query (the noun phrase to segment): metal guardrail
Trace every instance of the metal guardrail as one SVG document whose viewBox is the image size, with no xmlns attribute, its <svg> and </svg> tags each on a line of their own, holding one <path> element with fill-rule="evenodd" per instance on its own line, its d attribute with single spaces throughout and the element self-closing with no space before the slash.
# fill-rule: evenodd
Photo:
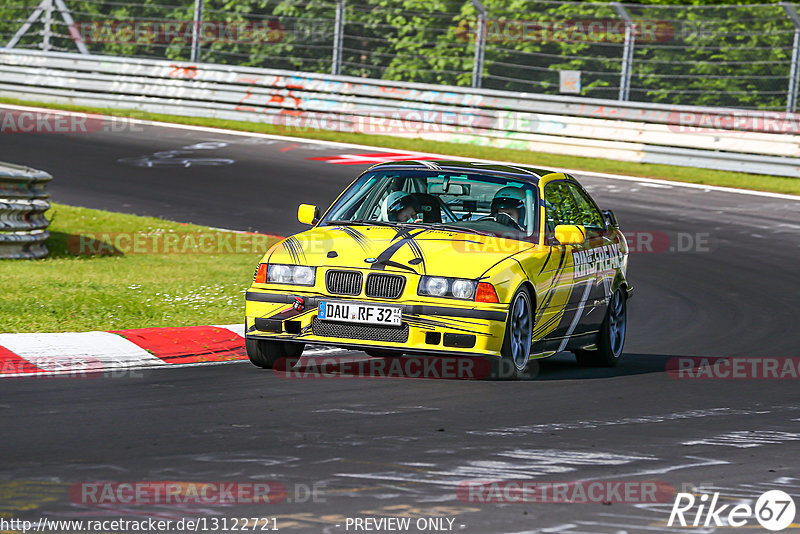
<svg viewBox="0 0 800 534">
<path fill-rule="evenodd" d="M 0 162 L 0 258 L 4 259 L 43 258 L 49 254 L 45 242 L 49 236 L 47 229 L 49 223 L 44 214 L 50 207 L 49 195 L 46 191 L 46 185 L 53 177 L 48 173 L 27 167 Z"/>
<path fill-rule="evenodd" d="M 797 2 L 636 2 L 525 0 L 511 3 L 483 0 L 458 0 L 446 2 L 382 2 L 379 9 L 369 0 L 236 0 L 172 0 L 168 2 L 125 0 L 19 0 L 0 3 L 0 42 L 9 48 L 133 57 L 252 66 L 524 92 L 581 95 L 589 97 L 675 104 L 796 111 L 800 57 L 800 20 Z"/>
<path fill-rule="evenodd" d="M 635 103 L 475 89 L 230 66 L 0 49 L 0 96 L 50 102 L 268 123 L 281 127 L 284 133 L 313 128 L 392 135 L 572 155 L 800 177 L 800 114 Z"/>
</svg>

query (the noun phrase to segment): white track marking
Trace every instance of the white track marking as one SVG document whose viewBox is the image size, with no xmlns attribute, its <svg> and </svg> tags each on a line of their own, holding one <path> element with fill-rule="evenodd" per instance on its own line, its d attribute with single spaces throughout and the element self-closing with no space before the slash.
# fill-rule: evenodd
<svg viewBox="0 0 800 534">
<path fill-rule="evenodd" d="M 586 466 L 591 467 L 624 466 L 631 463 L 657 461 L 655 457 L 607 452 L 595 452 L 558 449 L 516 449 L 507 451 L 487 452 L 479 459 L 471 460 L 452 466 L 435 465 L 427 469 L 409 472 L 403 468 L 409 464 L 397 463 L 395 469 L 382 467 L 381 471 L 370 473 L 335 473 L 336 476 L 394 483 L 398 482 L 443 487 L 456 487 L 466 479 L 495 480 L 516 480 L 531 479 L 542 476 L 560 476 L 578 471 Z M 454 494 L 450 500 L 456 500 Z"/>
<path fill-rule="evenodd" d="M 666 185 L 654 183 L 646 182 L 639 182 L 639 185 L 647 187 L 656 188 L 671 189 L 674 187 L 671 185 Z"/>
<path fill-rule="evenodd" d="M 216 327 L 226 329 L 243 338 L 245 337 L 244 324 L 232 324 L 230 325 L 211 325 Z"/>
<path fill-rule="evenodd" d="M 362 415 L 379 416 L 425 411 L 437 411 L 439 408 L 432 408 L 421 406 L 399 406 L 394 409 L 383 410 L 366 408 L 355 405 L 350 407 L 334 408 L 313 410 L 312 413 L 336 413 Z M 434 464 L 413 464 L 416 466 L 431 466 Z"/>
<path fill-rule="evenodd" d="M 727 461 L 690 456 L 685 456 L 686 459 L 693 460 L 692 462 L 671 465 L 667 467 L 659 468 L 642 469 L 631 472 L 616 472 L 615 474 L 581 479 L 581 483 L 594 480 L 604 480 L 628 477 L 639 477 L 666 474 L 670 472 L 687 469 L 695 469 L 701 467 L 717 466 L 731 464 Z"/>
<path fill-rule="evenodd" d="M 256 138 L 269 139 L 316 145 L 323 145 L 342 148 L 376 151 L 384 151 L 388 149 L 403 153 L 421 155 L 417 152 L 410 152 L 389 147 L 379 147 L 349 143 L 327 141 L 297 137 L 258 133 L 162 122 L 133 119 L 121 116 L 97 115 L 91 116 L 106 119 L 123 119 L 129 123 L 167 128 Z M 706 191 L 715 191 L 796 201 L 800 201 L 800 196 L 794 195 L 748 190 L 728 187 L 707 185 L 606 173 L 553 167 L 549 167 L 551 170 L 584 176 L 662 185 L 666 186 L 698 189 Z M 435 153 L 424 154 L 446 160 L 461 161 L 471 161 L 498 164 L 520 165 L 520 163 L 462 157 Z M 30 111 L 57 114 L 71 114 L 80 113 L 53 109 L 28 106 L 19 106 L 7 104 L 0 104 L 0 108 L 24 111 Z"/>
<path fill-rule="evenodd" d="M 82 361 L 91 364 L 100 364 L 103 370 L 147 366 L 168 365 L 164 361 L 121 336 L 109 332 L 91 331 L 93 332 L 49 333 L 30 333 L 0 334 L 0 345 L 41 368 L 48 371 L 69 368 L 71 362 Z"/>
<path fill-rule="evenodd" d="M 780 444 L 789 441 L 800 441 L 800 433 L 795 433 L 776 431 L 759 430 L 755 431 L 744 430 L 742 431 L 735 431 L 704 439 L 681 442 L 685 446 L 703 445 L 720 446 L 725 446 L 739 448 L 751 448 L 769 445 Z"/>
<path fill-rule="evenodd" d="M 795 410 L 800 408 L 793 405 L 782 405 L 773 407 L 767 410 L 750 410 L 732 409 L 727 407 L 691 410 L 675 413 L 634 416 L 617 419 L 582 420 L 570 422 L 534 424 L 509 427 L 503 427 L 487 430 L 467 430 L 468 434 L 492 436 L 503 436 L 517 434 L 537 434 L 575 430 L 584 430 L 612 426 L 666 423 L 707 417 L 732 416 L 748 416 L 772 413 L 776 411 Z"/>
</svg>

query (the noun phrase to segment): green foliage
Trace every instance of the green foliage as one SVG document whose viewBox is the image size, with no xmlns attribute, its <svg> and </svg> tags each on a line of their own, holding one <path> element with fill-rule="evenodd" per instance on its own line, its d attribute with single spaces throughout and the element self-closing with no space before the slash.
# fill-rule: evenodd
<svg viewBox="0 0 800 534">
<path fill-rule="evenodd" d="M 781 109 L 785 107 L 794 27 L 781 6 L 771 5 L 724 7 L 706 5 L 695 9 L 683 9 L 651 7 L 633 10 L 635 15 L 668 22 L 674 32 L 671 41 L 638 47 L 635 57 L 632 99 L 666 103 L 772 109 Z"/>
<path fill-rule="evenodd" d="M 638 27 L 631 81 L 631 100 L 781 110 L 785 105 L 794 28 L 781 5 L 758 3 L 764 0 L 740 0 L 735 6 L 707 0 L 651 0 L 624 3 Z M 624 28 L 619 15 L 608 3 L 519 0 L 482 0 L 488 12 L 488 30 L 482 84 L 484 88 L 554 94 L 559 93 L 559 70 L 580 70 L 583 96 L 616 99 L 619 91 Z M 342 74 L 353 76 L 467 86 L 471 83 L 478 19 L 477 11 L 470 0 L 346 0 Z M 209 35 L 201 44 L 201 61 L 314 72 L 331 72 L 336 0 L 206 0 L 204 20 L 232 26 L 240 22 L 262 30 L 251 38 Z M 101 41 L 87 43 L 92 53 L 183 60 L 189 59 L 191 24 L 183 25 L 183 33 L 161 42 L 115 40 L 112 24 L 129 21 L 191 21 L 194 0 L 66 0 L 77 22 L 95 23 Z M 18 0 L 0 7 L 0 41 L 9 39 L 40 0 Z M 52 43 L 56 50 L 76 51 L 65 23 L 56 15 Z M 18 46 L 33 49 L 40 46 L 42 23 L 35 24 Z M 586 33 L 592 23 L 603 29 Z"/>
</svg>

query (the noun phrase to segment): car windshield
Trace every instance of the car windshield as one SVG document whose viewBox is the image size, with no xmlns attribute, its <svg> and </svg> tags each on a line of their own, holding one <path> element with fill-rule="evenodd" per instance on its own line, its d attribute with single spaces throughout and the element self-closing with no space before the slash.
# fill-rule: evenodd
<svg viewBox="0 0 800 534">
<path fill-rule="evenodd" d="M 400 226 L 407 225 L 448 229 L 499 236 L 521 240 L 533 240 L 538 234 L 538 191 L 535 185 L 509 177 L 489 174 L 454 173 L 437 170 L 387 170 L 368 172 L 355 181 L 327 212 L 321 224 L 366 224 Z"/>
</svg>

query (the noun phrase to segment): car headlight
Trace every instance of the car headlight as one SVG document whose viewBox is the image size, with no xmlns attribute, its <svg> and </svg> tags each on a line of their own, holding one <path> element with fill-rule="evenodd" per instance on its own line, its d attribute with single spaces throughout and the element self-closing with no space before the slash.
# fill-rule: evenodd
<svg viewBox="0 0 800 534">
<path fill-rule="evenodd" d="M 293 283 L 300 285 L 314 285 L 315 279 L 315 271 L 312 267 L 304 266 L 296 266 L 293 271 L 292 277 Z"/>
<path fill-rule="evenodd" d="M 419 285 L 418 294 L 437 297 L 442 297 L 453 298 L 463 300 L 474 300 L 477 284 L 475 280 L 428 276 L 422 276 Z"/>
<path fill-rule="evenodd" d="M 267 271 L 266 283 L 276 283 L 297 285 L 310 286 L 314 286 L 316 275 L 316 269 L 315 267 L 274 264 L 269 264 Z"/>
<path fill-rule="evenodd" d="M 471 300 L 474 298 L 475 290 L 475 285 L 473 281 L 469 280 L 458 279 L 458 280 L 453 281 L 451 289 L 454 298 Z"/>
<path fill-rule="evenodd" d="M 435 296 L 444 296 L 447 294 L 449 286 L 447 279 L 440 277 L 429 277 L 424 283 L 425 292 L 430 295 Z"/>
</svg>

